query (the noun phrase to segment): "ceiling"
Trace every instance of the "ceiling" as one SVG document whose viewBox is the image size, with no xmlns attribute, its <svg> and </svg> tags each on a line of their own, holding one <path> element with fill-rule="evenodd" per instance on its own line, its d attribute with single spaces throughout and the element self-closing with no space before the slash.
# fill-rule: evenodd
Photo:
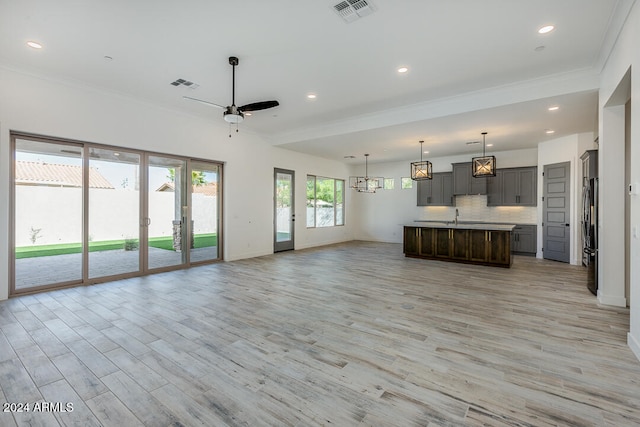
<svg viewBox="0 0 640 427">
<path fill-rule="evenodd" d="M 185 95 L 228 106 L 231 102 L 231 68 L 227 57 L 236 55 L 241 60 L 236 70 L 236 105 L 277 98 L 281 106 L 255 113 L 241 124 L 239 129 L 258 133 L 271 143 L 281 147 L 349 163 L 362 163 L 364 153 L 371 153 L 371 162 L 414 160 L 420 155 L 418 140 L 425 140 L 426 158 L 478 152 L 479 146 L 465 143 L 480 140 L 484 130 L 491 150 L 500 151 L 535 147 L 540 142 L 575 133 L 597 131 L 597 78 L 634 0 L 546 0 L 526 1 L 500 0 L 366 0 L 372 13 L 348 23 L 333 9 L 340 0 L 249 0 L 239 1 L 187 0 L 180 2 L 160 0 L 0 0 L 0 66 L 53 79 L 73 82 L 125 95 L 180 112 L 224 123 L 221 109 L 182 99 Z M 170 85 L 179 78 L 196 83 L 190 87 Z M 551 33 L 539 34 L 537 30 L 548 23 L 556 27 Z M 43 44 L 42 50 L 25 46 L 29 39 Z M 409 69 L 404 75 L 396 71 L 401 65 Z M 311 93 L 318 95 L 313 101 L 306 97 Z M 556 111 L 547 111 L 550 106 L 561 107 Z"/>
</svg>

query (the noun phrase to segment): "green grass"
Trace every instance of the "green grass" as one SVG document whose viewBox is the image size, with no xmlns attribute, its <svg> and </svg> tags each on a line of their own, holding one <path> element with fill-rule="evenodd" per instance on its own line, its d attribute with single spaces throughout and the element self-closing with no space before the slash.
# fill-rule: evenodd
<svg viewBox="0 0 640 427">
<path fill-rule="evenodd" d="M 194 247 L 197 248 L 217 246 L 217 234 L 212 233 L 210 234 L 200 234 L 194 236 Z M 172 237 L 153 237 L 149 239 L 149 245 L 156 248 L 168 250 L 173 250 L 173 241 Z"/>
<path fill-rule="evenodd" d="M 67 244 L 40 245 L 16 247 L 16 259 L 50 256 L 79 253 L 83 252 L 81 243 L 69 243 Z M 124 239 L 116 240 L 93 242 L 89 242 L 89 252 L 124 249 Z M 217 234 L 211 233 L 209 234 L 200 234 L 194 236 L 194 244 L 195 248 L 217 246 Z M 168 250 L 173 250 L 173 242 L 172 237 L 153 237 L 149 239 L 149 245 L 156 248 Z"/>
</svg>

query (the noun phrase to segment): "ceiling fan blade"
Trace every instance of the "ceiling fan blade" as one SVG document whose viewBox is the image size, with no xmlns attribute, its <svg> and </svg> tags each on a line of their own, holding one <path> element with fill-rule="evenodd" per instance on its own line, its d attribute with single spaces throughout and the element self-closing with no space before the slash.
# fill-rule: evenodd
<svg viewBox="0 0 640 427">
<path fill-rule="evenodd" d="M 212 106 L 225 109 L 227 107 L 217 104 L 207 101 L 199 99 L 186 96 L 183 96 L 183 99 L 194 101 L 210 106 Z"/>
<path fill-rule="evenodd" d="M 267 101 L 257 102 L 238 107 L 239 111 L 248 112 L 255 111 L 267 109 L 279 106 L 279 102 L 275 100 L 270 100 L 272 101 Z"/>
</svg>

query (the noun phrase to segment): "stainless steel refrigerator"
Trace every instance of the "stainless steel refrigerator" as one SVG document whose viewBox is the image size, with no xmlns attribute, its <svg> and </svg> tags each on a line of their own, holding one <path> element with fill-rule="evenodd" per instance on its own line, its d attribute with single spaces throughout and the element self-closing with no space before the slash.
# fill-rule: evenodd
<svg viewBox="0 0 640 427">
<path fill-rule="evenodd" d="M 598 156 L 598 150 L 588 150 L 581 156 L 583 177 L 582 206 L 583 210 L 582 219 L 582 263 L 587 269 L 587 288 L 595 295 L 597 295 L 598 285 L 598 270 L 597 266 L 598 262 Z"/>
<path fill-rule="evenodd" d="M 597 267 L 598 257 L 598 233 L 597 226 L 598 220 L 597 216 L 598 184 L 598 178 L 584 178 L 583 193 L 583 207 L 582 230 L 583 252 L 582 263 L 587 269 L 587 288 L 595 295 L 597 295 L 598 283 L 597 276 L 598 271 Z"/>
</svg>

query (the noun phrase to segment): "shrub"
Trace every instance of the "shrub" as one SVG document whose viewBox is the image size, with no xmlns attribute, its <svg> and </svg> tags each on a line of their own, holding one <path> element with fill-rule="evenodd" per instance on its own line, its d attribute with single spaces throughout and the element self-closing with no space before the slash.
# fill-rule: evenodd
<svg viewBox="0 0 640 427">
<path fill-rule="evenodd" d="M 139 246 L 139 241 L 136 239 L 125 239 L 124 242 L 124 250 L 127 251 L 133 251 L 138 250 Z"/>
</svg>

